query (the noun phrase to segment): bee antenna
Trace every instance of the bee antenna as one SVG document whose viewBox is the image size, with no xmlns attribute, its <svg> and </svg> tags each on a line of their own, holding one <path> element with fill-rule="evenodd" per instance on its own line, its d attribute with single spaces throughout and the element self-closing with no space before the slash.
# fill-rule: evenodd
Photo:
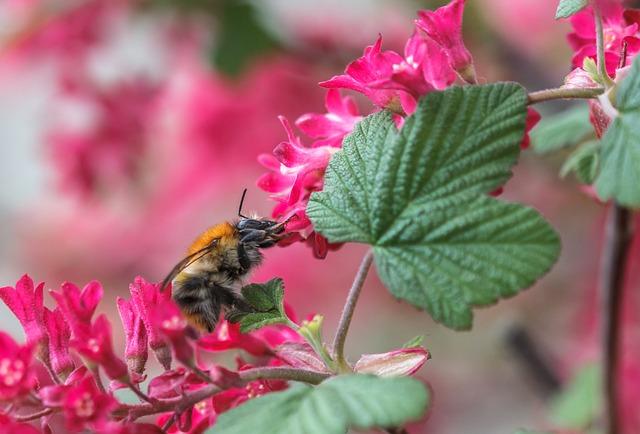
<svg viewBox="0 0 640 434">
<path fill-rule="evenodd" d="M 245 188 L 241 197 L 241 199 L 238 210 L 238 217 L 244 218 L 246 219 L 249 218 L 242 214 L 242 211 L 244 200 L 248 190 L 249 189 Z"/>
</svg>

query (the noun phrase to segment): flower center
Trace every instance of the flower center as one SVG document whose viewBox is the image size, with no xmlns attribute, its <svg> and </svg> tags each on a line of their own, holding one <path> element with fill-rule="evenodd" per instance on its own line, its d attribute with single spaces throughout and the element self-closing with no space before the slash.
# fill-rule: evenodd
<svg viewBox="0 0 640 434">
<path fill-rule="evenodd" d="M 87 345 L 90 351 L 94 353 L 98 353 L 100 351 L 100 347 L 98 341 L 95 339 L 90 339 L 87 343 Z"/>
<path fill-rule="evenodd" d="M 162 323 L 162 327 L 166 329 L 180 330 L 181 329 L 185 327 L 186 325 L 185 321 L 178 316 L 174 315 L 169 319 L 163 321 Z"/>
<path fill-rule="evenodd" d="M 6 358 L 0 359 L 0 379 L 2 380 L 2 384 L 9 387 L 14 386 L 22 380 L 25 374 L 25 370 L 26 366 L 22 360 L 13 360 Z"/>
<path fill-rule="evenodd" d="M 95 405 L 93 401 L 90 393 L 86 392 L 81 395 L 81 397 L 76 400 L 73 406 L 77 416 L 83 418 L 89 418 L 94 414 L 95 410 Z"/>
</svg>

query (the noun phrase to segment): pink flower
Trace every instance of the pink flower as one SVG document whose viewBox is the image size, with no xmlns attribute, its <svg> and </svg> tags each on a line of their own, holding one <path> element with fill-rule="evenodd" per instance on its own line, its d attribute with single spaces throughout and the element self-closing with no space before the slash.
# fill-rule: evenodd
<svg viewBox="0 0 640 434">
<path fill-rule="evenodd" d="M 393 376 L 402 376 L 411 375 L 418 371 L 430 357 L 428 351 L 421 347 L 414 347 L 410 348 L 405 348 L 385 353 L 377 354 L 366 354 L 361 356 L 354 368 L 357 373 L 368 374 L 372 374 L 384 377 Z"/>
<path fill-rule="evenodd" d="M 398 113 L 402 113 L 401 96 L 398 90 L 380 88 L 377 84 L 388 81 L 394 72 L 394 65 L 401 64 L 404 59 L 394 51 L 381 51 L 382 37 L 379 36 L 375 44 L 365 48 L 363 56 L 350 63 L 345 70 L 345 74 L 333 77 L 329 80 L 320 83 L 320 86 L 331 88 L 341 88 L 350 89 L 361 93 L 368 97 L 375 105 Z"/>
<path fill-rule="evenodd" d="M 297 119 L 295 123 L 298 128 L 308 136 L 316 140 L 311 147 L 329 146 L 341 148 L 343 138 L 352 131 L 356 123 L 362 119 L 354 100 L 349 97 L 342 97 L 337 89 L 329 89 L 326 94 L 325 103 L 327 113 L 322 114 L 318 113 L 310 113 L 304 114 Z"/>
<path fill-rule="evenodd" d="M 0 425 L 6 432 L 14 434 L 40 434 L 40 431 L 33 426 L 26 423 L 21 423 L 14 420 L 9 416 L 4 414 L 0 413 Z"/>
<path fill-rule="evenodd" d="M 147 346 L 147 336 L 145 326 L 132 301 L 128 301 L 118 297 L 117 300 L 117 305 L 125 333 L 126 340 L 125 357 L 129 370 L 138 374 L 143 374 L 148 355 Z"/>
<path fill-rule="evenodd" d="M 127 378 L 127 367 L 125 363 L 115 355 L 112 344 L 110 323 L 105 315 L 100 315 L 95 321 L 90 330 L 87 336 L 80 338 L 76 337 L 71 342 L 71 346 L 75 348 L 79 353 L 87 359 L 101 366 L 109 378 L 120 380 Z"/>
<path fill-rule="evenodd" d="M 44 345 L 43 349 L 46 350 L 47 334 L 44 323 L 43 288 L 45 283 L 41 283 L 36 287 L 34 287 L 34 281 L 26 274 L 16 283 L 15 288 L 9 286 L 0 288 L 0 298 L 15 315 L 21 324 L 25 332 L 27 342 L 33 346 Z"/>
<path fill-rule="evenodd" d="M 164 336 L 168 339 L 171 344 L 175 358 L 183 364 L 187 366 L 192 366 L 194 362 L 194 350 L 192 345 L 187 338 L 187 331 L 188 323 L 180 310 L 173 300 L 169 299 L 163 301 L 154 307 L 152 314 L 152 318 L 155 328 Z"/>
<path fill-rule="evenodd" d="M 93 281 L 85 286 L 81 292 L 78 287 L 71 283 L 67 282 L 63 283 L 60 292 L 50 291 L 51 296 L 55 299 L 62 314 L 69 325 L 75 338 L 82 339 L 90 334 L 92 317 L 97 307 L 103 296 L 103 289 L 99 282 Z"/>
<path fill-rule="evenodd" d="M 640 15 L 628 11 L 624 11 L 620 3 L 615 3 L 606 9 L 603 14 L 604 39 L 605 43 L 605 61 L 608 72 L 611 76 L 615 76 L 622 52 L 623 43 L 627 43 L 627 56 L 626 63 L 628 64 L 640 50 Z M 570 20 L 573 30 L 567 37 L 574 54 L 572 61 L 574 68 L 581 68 L 586 57 L 596 60 L 596 42 L 595 21 L 592 7 L 589 7 L 572 16 Z"/>
<path fill-rule="evenodd" d="M 0 401 L 6 401 L 13 400 L 26 394 L 36 385 L 36 379 L 31 369 L 33 351 L 33 347 L 30 343 L 23 346 L 18 345 L 8 334 L 0 331 Z"/>
<path fill-rule="evenodd" d="M 466 81 L 475 82 L 475 75 L 472 56 L 464 44 L 462 36 L 462 23 L 464 8 L 464 0 L 452 0 L 448 5 L 441 7 L 434 11 L 424 10 L 418 13 L 419 17 L 416 21 L 417 27 L 423 31 L 444 50 L 449 60 L 450 66 L 460 74 Z"/>
<path fill-rule="evenodd" d="M 44 312 L 44 320 L 49 338 L 49 355 L 53 371 L 57 374 L 65 378 L 74 370 L 74 364 L 69 352 L 69 344 L 71 333 L 68 323 L 64 319 L 63 315 L 59 307 L 52 311 L 46 308 Z"/>
<path fill-rule="evenodd" d="M 402 95 L 402 105 L 405 113 L 409 114 L 413 113 L 418 98 L 434 90 L 444 89 L 453 83 L 456 79 L 456 74 L 449 64 L 446 53 L 436 42 L 415 31 L 405 46 L 403 61 L 393 66 L 393 73 L 387 82 L 378 84 L 382 87 L 402 90 L 409 95 Z"/>
<path fill-rule="evenodd" d="M 170 369 L 171 361 L 171 353 L 166 341 L 161 335 L 153 318 L 153 313 L 158 305 L 171 299 L 171 291 L 167 290 L 161 291 L 158 285 L 146 282 L 142 277 L 136 277 L 129 288 L 132 297 L 131 301 L 136 310 L 137 314 L 144 324 L 149 345 L 158 360 L 165 369 Z"/>
<path fill-rule="evenodd" d="M 92 428 L 98 427 L 106 421 L 111 411 L 118 404 L 113 397 L 104 393 L 100 392 L 94 380 L 91 376 L 87 376 L 74 386 L 69 388 L 64 397 L 63 406 L 63 411 L 67 427 L 70 431 L 75 432 L 81 431 L 89 427 Z"/>
<path fill-rule="evenodd" d="M 530 138 L 529 133 L 537 124 L 541 119 L 541 115 L 534 109 L 528 106 L 527 111 L 525 129 L 525 133 L 522 141 L 520 145 L 521 149 L 527 149 L 530 144 Z"/>
<path fill-rule="evenodd" d="M 284 241 L 284 244 L 299 240 L 312 240 L 316 257 L 325 257 L 327 250 L 327 241 L 317 243 L 318 238 L 313 233 L 312 225 L 305 212 L 307 202 L 312 192 L 322 190 L 325 170 L 332 155 L 338 148 L 328 145 L 323 145 L 315 147 L 306 147 L 294 133 L 292 128 L 288 121 L 281 117 L 280 119 L 287 133 L 288 141 L 282 142 L 273 150 L 274 155 L 261 155 L 259 161 L 271 171 L 261 176 L 258 181 L 258 185 L 261 189 L 270 193 L 271 198 L 279 202 L 271 213 L 274 217 L 289 221 L 286 227 L 287 232 L 297 234 L 294 238 Z"/>
<path fill-rule="evenodd" d="M 208 399 L 200 402 L 181 415 L 178 421 L 167 431 L 168 433 L 187 434 L 203 434 L 207 429 L 209 427 L 214 424 L 217 416 L 217 413 L 212 404 L 212 400 Z M 156 424 L 161 426 L 173 415 L 171 414 L 166 414 L 161 416 L 157 419 Z"/>
<path fill-rule="evenodd" d="M 199 348 L 204 350 L 213 352 L 224 351 L 231 349 L 241 349 L 255 356 L 262 356 L 272 354 L 268 345 L 263 341 L 255 337 L 251 334 L 245 334 L 241 333 L 239 324 L 233 324 L 226 320 L 220 320 L 213 332 L 200 338 L 197 343 Z"/>
</svg>

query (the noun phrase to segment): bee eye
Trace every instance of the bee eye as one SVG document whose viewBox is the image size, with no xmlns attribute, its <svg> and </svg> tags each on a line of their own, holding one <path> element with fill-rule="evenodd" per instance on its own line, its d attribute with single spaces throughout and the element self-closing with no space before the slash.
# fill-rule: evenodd
<svg viewBox="0 0 640 434">
<path fill-rule="evenodd" d="M 210 247 L 215 247 L 217 246 L 219 242 L 219 238 L 214 238 L 210 243 Z"/>
</svg>

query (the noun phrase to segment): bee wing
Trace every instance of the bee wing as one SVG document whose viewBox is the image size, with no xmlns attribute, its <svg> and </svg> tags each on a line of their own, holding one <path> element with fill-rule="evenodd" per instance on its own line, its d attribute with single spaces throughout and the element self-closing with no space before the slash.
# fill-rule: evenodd
<svg viewBox="0 0 640 434">
<path fill-rule="evenodd" d="M 189 255 L 176 264 L 167 276 L 166 276 L 161 285 L 160 290 L 163 291 L 174 278 L 182 271 L 190 265 L 200 259 L 208 253 L 213 246 L 209 245 Z"/>
</svg>

